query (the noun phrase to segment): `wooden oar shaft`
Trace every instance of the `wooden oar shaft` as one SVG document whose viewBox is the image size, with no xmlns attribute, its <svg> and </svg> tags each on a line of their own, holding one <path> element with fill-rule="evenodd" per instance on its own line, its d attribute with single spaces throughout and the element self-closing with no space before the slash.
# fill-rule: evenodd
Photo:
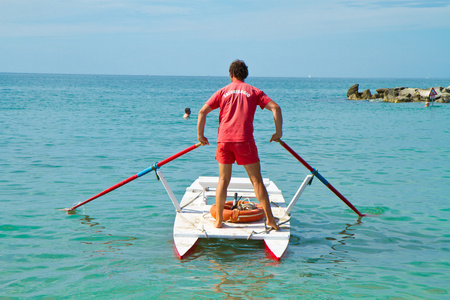
<svg viewBox="0 0 450 300">
<path fill-rule="evenodd" d="M 91 201 L 112 191 L 138 178 L 148 173 L 153 170 L 155 170 L 173 160 L 193 150 L 202 145 L 201 143 L 197 143 L 162 161 L 154 164 L 154 165 L 128 178 L 107 189 L 96 195 L 86 200 L 85 201 L 74 206 L 71 208 L 65 210 L 71 211 Z"/>
<path fill-rule="evenodd" d="M 312 167 L 303 159 L 291 148 L 284 142 L 280 140 L 280 144 L 298 160 L 314 175 L 326 186 L 337 196 L 360 217 L 365 216 L 365 215 L 360 213 L 347 199 L 328 182 L 317 170 Z"/>
</svg>

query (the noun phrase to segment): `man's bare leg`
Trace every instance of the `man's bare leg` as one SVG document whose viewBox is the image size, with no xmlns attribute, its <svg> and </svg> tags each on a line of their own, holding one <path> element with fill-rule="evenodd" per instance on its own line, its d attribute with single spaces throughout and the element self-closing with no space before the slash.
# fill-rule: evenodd
<svg viewBox="0 0 450 300">
<path fill-rule="evenodd" d="M 223 221 L 223 212 L 227 194 L 227 188 L 231 179 L 232 169 L 232 164 L 219 164 L 219 178 L 217 187 L 216 192 L 216 219 L 214 224 L 216 228 L 221 228 Z"/>
<path fill-rule="evenodd" d="M 262 180 L 260 164 L 259 162 L 254 164 L 244 165 L 245 168 L 254 188 L 255 194 L 256 197 L 263 207 L 266 215 L 267 222 L 267 226 L 272 227 L 277 230 L 279 230 L 279 226 L 276 223 L 273 216 L 271 208 L 267 191 Z"/>
</svg>

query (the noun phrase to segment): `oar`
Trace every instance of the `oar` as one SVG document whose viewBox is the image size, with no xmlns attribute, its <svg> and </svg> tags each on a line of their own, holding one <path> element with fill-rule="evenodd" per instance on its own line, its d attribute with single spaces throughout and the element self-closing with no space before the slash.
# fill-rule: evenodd
<svg viewBox="0 0 450 300">
<path fill-rule="evenodd" d="M 122 181 L 111 187 L 92 197 L 83 202 L 76 205 L 71 208 L 63 210 L 71 211 L 91 201 L 112 191 L 138 178 L 148 173 L 161 167 L 171 161 L 193 150 L 202 145 L 202 143 L 198 142 L 200 143 L 195 144 L 176 154 L 160 162 L 155 163 L 155 164 L 148 168 Z"/>
<path fill-rule="evenodd" d="M 335 194 L 356 213 L 359 217 L 366 216 L 366 214 L 361 214 L 347 199 L 328 182 L 317 170 L 312 167 L 304 160 L 291 148 L 284 142 L 280 140 L 280 144 L 298 160 L 315 176 L 326 186 Z"/>
</svg>

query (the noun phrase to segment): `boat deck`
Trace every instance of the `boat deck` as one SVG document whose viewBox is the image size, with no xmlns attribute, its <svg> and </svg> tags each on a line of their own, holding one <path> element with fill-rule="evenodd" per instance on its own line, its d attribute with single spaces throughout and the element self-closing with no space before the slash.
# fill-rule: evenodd
<svg viewBox="0 0 450 300">
<path fill-rule="evenodd" d="M 264 179 L 264 183 L 268 192 L 273 214 L 282 223 L 278 231 L 268 229 L 265 225 L 265 219 L 256 222 L 246 223 L 238 223 L 224 222 L 222 228 L 214 228 L 214 219 L 210 213 L 210 208 L 215 202 L 215 190 L 217 185 L 218 177 L 199 177 L 187 190 L 180 203 L 181 210 L 177 213 L 174 226 L 174 239 L 178 254 L 182 257 L 193 245 L 200 238 L 248 239 L 259 240 L 264 240 L 268 248 L 273 252 L 274 256 L 279 258 L 284 252 L 288 244 L 290 235 L 290 227 L 289 216 L 285 214 L 286 208 L 286 204 L 281 192 L 273 182 L 266 178 Z M 238 193 L 238 197 L 247 198 L 253 202 L 257 202 L 250 180 L 247 178 L 232 178 L 228 190 L 227 198 L 233 199 L 235 193 Z"/>
</svg>

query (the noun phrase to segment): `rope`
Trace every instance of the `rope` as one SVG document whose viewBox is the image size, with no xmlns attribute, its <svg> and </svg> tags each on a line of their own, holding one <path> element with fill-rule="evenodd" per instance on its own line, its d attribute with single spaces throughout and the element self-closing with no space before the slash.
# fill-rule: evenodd
<svg viewBox="0 0 450 300">
<path fill-rule="evenodd" d="M 240 200 L 238 203 L 237 209 L 240 210 L 252 210 L 256 209 L 256 204 L 252 202 L 249 201 L 245 200 Z M 247 201 L 246 203 L 243 202 Z"/>
<path fill-rule="evenodd" d="M 252 231 L 248 237 L 247 238 L 248 241 L 254 234 L 259 234 L 266 233 L 266 234 L 275 229 L 272 227 L 268 228 L 264 218 L 264 223 L 265 229 L 262 231 L 258 232 Z M 279 223 L 276 224 L 281 228 L 281 224 L 282 225 L 290 221 L 290 216 L 289 218 Z M 275 218 L 275 222 L 276 221 L 280 219 Z"/>
<path fill-rule="evenodd" d="M 202 229 L 200 229 L 193 223 L 183 216 L 181 212 L 177 212 L 177 213 L 186 223 L 194 228 L 199 231 L 203 233 L 206 237 L 206 238 L 210 239 L 209 238 L 205 229 L 204 230 L 204 226 L 202 224 Z"/>
<path fill-rule="evenodd" d="M 202 193 L 202 191 L 200 191 L 192 200 L 180 207 L 182 209 L 184 208 L 196 200 Z"/>
</svg>

